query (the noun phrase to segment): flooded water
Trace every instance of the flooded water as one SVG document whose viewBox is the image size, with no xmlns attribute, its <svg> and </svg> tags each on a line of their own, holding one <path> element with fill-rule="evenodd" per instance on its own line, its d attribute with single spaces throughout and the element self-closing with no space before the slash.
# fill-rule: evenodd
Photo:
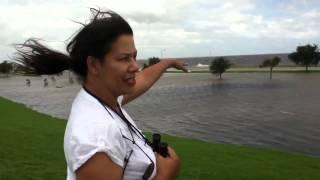
<svg viewBox="0 0 320 180">
<path fill-rule="evenodd" d="M 149 92 L 124 107 L 135 120 L 141 129 L 145 131 L 157 132 L 209 141 L 267 147 L 284 150 L 320 156 L 320 74 L 314 73 L 307 74 L 299 73 L 276 73 L 272 82 L 268 78 L 268 74 L 260 73 L 229 73 L 223 75 L 223 80 L 221 81 L 211 74 L 165 74 Z M 47 88 L 43 87 L 43 77 L 31 77 L 31 87 L 26 87 L 25 77 L 12 77 L 8 79 L 0 78 L 0 95 L 25 104 L 33 109 L 61 118 L 67 119 L 72 100 L 81 87 L 77 85 L 69 85 L 67 78 L 58 78 L 54 85 L 50 80 Z"/>
</svg>

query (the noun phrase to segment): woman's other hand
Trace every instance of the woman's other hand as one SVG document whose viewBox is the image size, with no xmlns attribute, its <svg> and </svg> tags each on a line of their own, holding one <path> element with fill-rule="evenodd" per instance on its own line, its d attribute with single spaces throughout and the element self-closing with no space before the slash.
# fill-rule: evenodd
<svg viewBox="0 0 320 180">
<path fill-rule="evenodd" d="M 161 156 L 161 155 L 157 153 L 156 156 L 157 160 L 157 174 L 154 180 L 172 180 L 174 179 L 179 175 L 180 171 L 180 163 L 181 165 L 180 159 L 174 150 L 170 147 L 168 147 L 168 150 L 169 156 L 165 158 Z"/>
</svg>

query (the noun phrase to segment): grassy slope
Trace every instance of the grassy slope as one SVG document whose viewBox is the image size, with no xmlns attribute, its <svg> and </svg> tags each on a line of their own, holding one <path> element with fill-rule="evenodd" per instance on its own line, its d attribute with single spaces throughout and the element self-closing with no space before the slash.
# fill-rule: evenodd
<svg viewBox="0 0 320 180">
<path fill-rule="evenodd" d="M 63 152 L 63 137 L 64 129 L 66 124 L 65 121 L 55 119 L 43 114 L 37 113 L 26 108 L 23 105 L 10 102 L 1 98 L 0 101 L 0 168 L 0 179 L 8 179 L 12 180 L 29 179 L 37 180 L 44 179 L 48 180 L 53 179 L 65 179 L 66 169 Z"/>
<path fill-rule="evenodd" d="M 194 140 L 169 136 L 165 136 L 164 140 L 174 147 L 182 159 L 183 165 L 181 175 L 179 179 L 200 179 L 204 180 L 217 179 L 266 179 L 270 180 L 275 179 L 284 179 L 297 180 L 301 179 L 312 180 L 320 179 L 320 158 L 309 157 L 307 156 L 262 149 L 244 147 L 235 145 L 217 144 L 208 143 Z M 64 160 L 63 147 L 63 135 L 66 122 L 55 118 L 32 111 L 24 107 L 24 105 L 13 103 L 0 97 L 0 179 L 31 179 L 35 180 L 40 179 L 44 179 L 48 180 L 53 179 L 57 180 L 66 178 L 66 165 Z"/>
</svg>

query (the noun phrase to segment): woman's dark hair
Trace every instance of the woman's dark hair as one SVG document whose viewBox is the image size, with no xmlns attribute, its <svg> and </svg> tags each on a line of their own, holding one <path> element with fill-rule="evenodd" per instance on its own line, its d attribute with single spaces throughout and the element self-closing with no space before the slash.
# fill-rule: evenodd
<svg viewBox="0 0 320 180">
<path fill-rule="evenodd" d="M 50 49 L 38 42 L 38 40 L 33 38 L 27 40 L 25 43 L 16 45 L 17 55 L 15 60 L 24 65 L 30 73 L 41 75 L 44 74 L 56 74 L 68 69 L 73 71 L 83 79 L 85 79 L 87 75 L 87 65 L 86 60 L 88 56 L 92 56 L 102 61 L 104 56 L 111 50 L 112 44 L 120 35 L 133 35 L 133 32 L 130 26 L 121 16 L 114 12 L 110 11 L 102 11 L 92 8 L 91 7 L 92 18 L 88 24 L 82 24 L 83 26 L 79 31 L 72 39 L 67 46 L 68 55 Z"/>
</svg>

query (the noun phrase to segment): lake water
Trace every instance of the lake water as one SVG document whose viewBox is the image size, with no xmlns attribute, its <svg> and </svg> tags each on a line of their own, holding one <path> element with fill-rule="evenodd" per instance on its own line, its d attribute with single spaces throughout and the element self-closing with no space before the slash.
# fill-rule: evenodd
<svg viewBox="0 0 320 180">
<path fill-rule="evenodd" d="M 274 73 L 274 79 L 270 81 L 266 73 L 228 73 L 223 75 L 223 80 L 221 81 L 211 74 L 166 74 L 156 83 L 154 87 L 145 94 L 125 107 L 141 129 L 145 131 L 157 132 L 209 141 L 267 147 L 319 156 L 320 152 L 320 74 L 314 73 L 307 74 L 301 73 Z M 43 77 L 31 77 L 31 87 L 26 87 L 25 82 L 26 77 L 17 76 L 8 78 L 0 78 L 0 95 L 15 101 L 24 103 L 29 107 L 38 111 L 57 117 L 67 119 L 72 100 L 81 87 L 75 84 L 70 85 L 65 77 L 58 77 L 56 83 L 51 82 L 49 77 L 49 84 L 48 88 L 43 88 Z"/>
</svg>

